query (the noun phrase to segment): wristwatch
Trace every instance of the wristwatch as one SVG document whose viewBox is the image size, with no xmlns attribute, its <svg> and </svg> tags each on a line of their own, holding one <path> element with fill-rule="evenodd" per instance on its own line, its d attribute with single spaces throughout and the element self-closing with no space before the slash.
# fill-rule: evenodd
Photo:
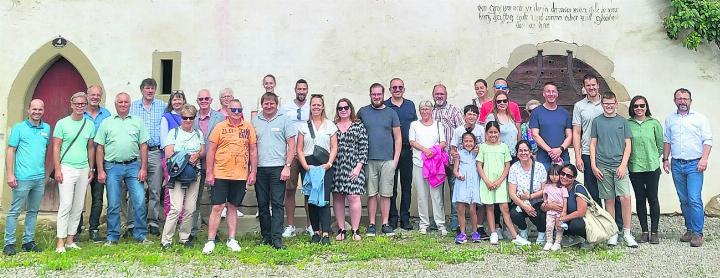
<svg viewBox="0 0 720 278">
<path fill-rule="evenodd" d="M 283 166 L 287 167 L 291 167 L 291 164 L 289 163 L 287 163 Z"/>
</svg>

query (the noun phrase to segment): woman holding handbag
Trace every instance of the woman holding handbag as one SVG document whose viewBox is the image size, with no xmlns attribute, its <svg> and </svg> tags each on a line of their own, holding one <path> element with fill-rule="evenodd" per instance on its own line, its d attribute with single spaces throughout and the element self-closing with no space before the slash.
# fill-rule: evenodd
<svg viewBox="0 0 720 278">
<path fill-rule="evenodd" d="M 446 143 L 444 125 L 432 119 L 433 107 L 432 101 L 426 100 L 422 100 L 418 106 L 421 118 L 416 121 L 411 123 L 409 131 L 409 140 L 410 144 L 413 149 L 413 180 L 417 190 L 418 213 L 420 218 L 419 230 L 421 234 L 426 234 L 430 224 L 428 212 L 428 203 L 432 200 L 433 212 L 433 217 L 438 229 L 443 236 L 447 235 L 447 231 L 444 225 L 445 216 L 442 197 L 444 180 L 440 184 L 436 184 L 431 183 L 430 178 L 437 178 L 432 176 L 427 179 L 423 172 L 433 169 L 427 162 L 432 160 L 433 157 L 443 155 L 442 151 Z M 441 164 L 439 173 L 444 174 L 444 165 Z M 440 149 L 435 147 L 440 145 Z"/>
<path fill-rule="evenodd" d="M 84 118 L 84 110 L 88 103 L 86 93 L 78 92 L 71 97 L 70 104 L 72 111 L 71 115 L 59 120 L 55 126 L 53 133 L 53 144 L 54 178 L 58 182 L 59 196 L 59 205 L 57 217 L 57 232 L 56 253 L 64 253 L 66 248 L 75 249 L 82 249 L 73 241 L 84 205 L 86 189 L 94 174 L 95 157 L 93 139 L 95 131 L 93 123 Z"/>
<path fill-rule="evenodd" d="M 334 173 L 333 166 L 337 153 L 338 144 L 337 139 L 337 126 L 326 117 L 323 95 L 313 94 L 310 100 L 310 119 L 306 124 L 301 126 L 297 136 L 297 147 L 298 159 L 302 168 L 300 172 L 303 177 L 303 190 L 308 199 L 308 210 L 310 222 L 313 229 L 312 242 L 316 243 L 329 244 L 330 222 L 331 217 L 330 208 L 330 198 Z M 317 179 L 322 177 L 322 184 L 316 184 Z M 320 177 L 313 177 L 316 175 L 323 175 Z M 310 188 L 314 190 L 305 191 Z M 311 184 L 307 188 L 306 184 Z"/>
</svg>

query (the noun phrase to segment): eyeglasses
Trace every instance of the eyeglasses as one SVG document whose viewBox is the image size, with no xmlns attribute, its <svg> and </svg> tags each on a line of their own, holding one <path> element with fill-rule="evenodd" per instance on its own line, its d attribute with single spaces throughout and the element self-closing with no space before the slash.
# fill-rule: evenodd
<svg viewBox="0 0 720 278">
<path fill-rule="evenodd" d="M 88 104 L 85 102 L 81 102 L 83 103 L 71 103 L 76 107 L 84 107 Z"/>
<path fill-rule="evenodd" d="M 404 88 L 404 86 L 391 86 L 391 89 L 394 91 L 402 91 Z"/>
<path fill-rule="evenodd" d="M 182 120 L 194 120 L 195 118 L 195 116 L 185 117 L 187 116 L 182 116 Z"/>
<path fill-rule="evenodd" d="M 226 95 L 219 97 L 222 99 L 233 98 L 233 96 L 231 95 Z"/>
<path fill-rule="evenodd" d="M 232 113 L 240 113 L 244 110 L 241 108 L 229 108 Z"/>
<path fill-rule="evenodd" d="M 171 94 L 177 94 L 184 95 L 184 91 L 182 90 L 173 90 L 172 89 Z"/>
<path fill-rule="evenodd" d="M 574 175 L 568 173 L 562 172 L 560 172 L 559 175 L 560 177 L 564 177 L 569 179 L 573 179 L 574 177 Z"/>
<path fill-rule="evenodd" d="M 500 90 L 507 90 L 509 87 L 505 85 L 497 84 L 499 85 L 495 85 L 495 89 Z"/>
<path fill-rule="evenodd" d="M 508 99 L 499 99 L 495 101 L 497 102 L 495 103 L 500 104 L 506 104 L 508 103 Z"/>
<path fill-rule="evenodd" d="M 635 104 L 634 103 L 633 108 L 646 108 L 646 104 Z"/>
<path fill-rule="evenodd" d="M 617 104 L 615 103 L 602 103 L 602 105 L 607 106 L 611 106 Z"/>
<path fill-rule="evenodd" d="M 200 101 L 208 101 L 212 98 L 210 97 L 198 97 L 197 100 Z"/>
<path fill-rule="evenodd" d="M 350 106 L 338 106 L 337 109 L 337 111 L 348 111 L 350 110 Z"/>
</svg>

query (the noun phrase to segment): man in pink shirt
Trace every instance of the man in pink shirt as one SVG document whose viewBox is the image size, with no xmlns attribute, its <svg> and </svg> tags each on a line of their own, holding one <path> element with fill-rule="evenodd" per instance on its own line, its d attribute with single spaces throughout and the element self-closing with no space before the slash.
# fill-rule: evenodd
<svg viewBox="0 0 720 278">
<path fill-rule="evenodd" d="M 480 109 L 479 122 L 485 123 L 486 116 L 492 112 L 494 105 L 493 100 L 482 103 Z M 507 81 L 503 78 L 497 78 L 494 82 L 494 95 L 499 92 L 503 92 L 509 95 L 510 90 L 509 89 Z M 509 104 L 508 108 L 512 114 L 514 119 L 518 126 L 522 123 L 521 113 L 519 107 L 517 103 L 511 100 Z"/>
</svg>

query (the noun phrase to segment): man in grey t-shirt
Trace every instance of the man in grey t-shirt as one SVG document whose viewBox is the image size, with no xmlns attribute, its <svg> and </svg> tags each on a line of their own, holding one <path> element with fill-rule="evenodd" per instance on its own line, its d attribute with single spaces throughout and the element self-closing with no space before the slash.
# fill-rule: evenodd
<svg viewBox="0 0 720 278">
<path fill-rule="evenodd" d="M 394 230 L 389 224 L 390 200 L 392 196 L 394 175 L 399 159 L 401 148 L 401 132 L 399 119 L 396 111 L 384 105 L 384 88 L 380 83 L 375 83 L 370 86 L 370 93 L 371 105 L 365 106 L 359 109 L 358 116 L 364 124 L 368 134 L 368 164 L 364 166 L 367 177 L 368 209 L 370 223 L 367 230 L 367 236 L 376 236 L 375 218 L 378 203 L 380 203 L 382 220 L 382 233 L 389 236 L 394 235 Z M 378 201 L 377 194 L 381 195 Z"/>
<path fill-rule="evenodd" d="M 623 224 L 623 237 L 628 247 L 637 247 L 637 243 L 631 233 L 631 189 L 628 176 L 628 163 L 631 150 L 631 142 L 632 134 L 626 119 L 616 113 L 617 100 L 615 94 L 611 92 L 604 92 L 602 98 L 603 114 L 595 118 L 592 123 L 590 149 L 591 165 L 593 173 L 598 181 L 599 197 L 604 200 L 606 210 L 615 217 L 615 198 L 619 197 L 621 205 Z M 618 236 L 616 233 L 608 241 L 608 245 L 617 245 Z"/>
</svg>

